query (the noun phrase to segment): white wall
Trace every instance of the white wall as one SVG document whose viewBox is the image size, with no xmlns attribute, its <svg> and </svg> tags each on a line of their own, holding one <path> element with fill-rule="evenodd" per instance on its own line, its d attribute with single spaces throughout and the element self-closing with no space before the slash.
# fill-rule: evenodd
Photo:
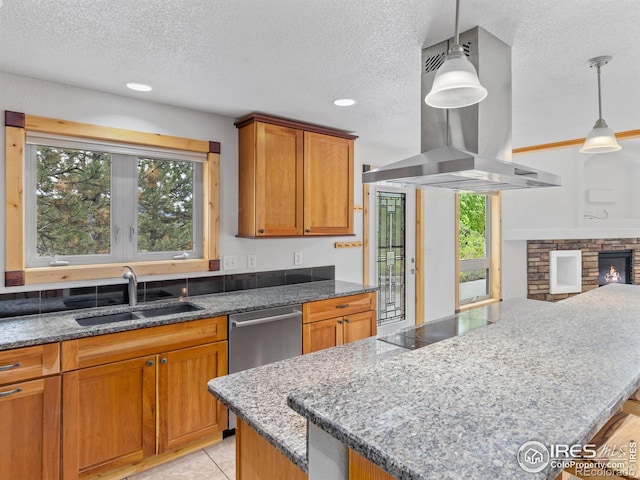
<svg viewBox="0 0 640 480">
<path fill-rule="evenodd" d="M 634 193 L 640 183 L 640 141 L 636 139 L 620 142 L 623 148 L 620 152 L 596 155 L 581 155 L 576 147 L 523 154 L 513 157 L 515 162 L 560 175 L 563 185 L 559 187 L 504 191 L 502 213 L 503 235 L 503 298 L 526 297 L 527 292 L 526 259 L 526 240 L 542 239 L 609 238 L 640 237 L 640 197 Z M 604 201 L 593 201 L 589 191 L 606 191 Z M 588 218 L 589 215 L 603 217 L 605 209 L 610 217 L 606 219 Z"/>
<path fill-rule="evenodd" d="M 340 237 L 289 239 L 264 239 L 256 240 L 237 238 L 237 185 L 238 173 L 237 150 L 237 132 L 232 118 L 94 91 L 0 72 L 0 109 L 100 125 L 221 142 L 221 255 L 237 255 L 239 269 L 234 271 L 211 273 L 214 275 L 293 268 L 294 251 L 303 252 L 303 267 L 327 265 L 335 265 L 337 279 L 362 283 L 362 248 L 334 249 L 335 241 L 362 239 L 362 211 L 355 212 L 355 237 Z M 439 189 L 427 189 L 425 208 L 425 269 L 426 287 L 424 292 L 427 320 L 454 313 L 454 201 L 452 192 Z M 380 166 L 416 153 L 418 138 L 415 146 L 408 146 L 404 152 L 384 150 L 363 138 L 355 142 L 355 205 L 362 205 L 362 185 L 360 179 L 363 164 Z M 0 252 L 5 252 L 5 211 L 0 208 Z M 4 148 L 0 154 L 0 185 L 4 186 L 5 165 Z M 247 254 L 256 254 L 258 269 L 247 270 Z M 0 293 L 33 289 L 38 287 L 0 287 Z M 4 254 L 0 253 L 0 271 L 4 271 Z M 0 142 L 4 145 L 4 129 L 0 129 Z M 83 283 L 67 283 L 69 288 Z M 0 196 L 4 205 L 4 187 Z"/>
<path fill-rule="evenodd" d="M 198 139 L 221 142 L 221 255 L 238 255 L 238 270 L 213 274 L 238 273 L 247 271 L 247 254 L 256 254 L 258 267 L 255 271 L 296 268 L 293 263 L 294 251 L 301 251 L 303 255 L 303 267 L 329 265 L 336 265 L 336 278 L 347 281 L 362 282 L 362 250 L 357 248 L 351 249 L 334 249 L 334 242 L 342 240 L 353 240 L 355 237 L 335 237 L 298 239 L 256 240 L 236 238 L 237 228 L 237 182 L 238 172 L 237 149 L 237 131 L 231 118 L 93 91 L 4 73 L 0 73 L 0 109 L 81 122 Z M 355 156 L 356 171 L 355 204 L 362 205 L 362 188 L 359 182 L 363 155 L 369 163 L 380 163 L 375 147 L 367 149 L 361 141 L 356 141 Z M 5 235 L 12 233 L 5 231 L 5 210 L 0 210 L 0 271 L 4 271 Z M 0 169 L 1 201 L 4 206 L 5 155 L 2 147 L 0 155 Z M 361 240 L 362 212 L 356 212 L 355 217 L 356 238 Z M 0 292 L 35 289 L 31 286 L 27 288 L 0 288 Z M 0 129 L 0 142 L 4 145 L 4 129 Z"/>
</svg>

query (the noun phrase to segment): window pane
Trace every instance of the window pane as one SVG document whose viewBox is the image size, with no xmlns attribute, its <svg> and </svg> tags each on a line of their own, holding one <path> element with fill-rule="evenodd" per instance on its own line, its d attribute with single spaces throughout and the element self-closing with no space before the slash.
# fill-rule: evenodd
<svg viewBox="0 0 640 480">
<path fill-rule="evenodd" d="M 459 193 L 459 254 L 461 260 L 484 258 L 487 255 L 486 250 L 486 214 L 487 196 L 482 194 L 477 194 L 465 192 Z"/>
<path fill-rule="evenodd" d="M 193 207 L 194 185 L 194 164 L 190 162 L 143 158 L 139 158 L 138 163 L 138 253 L 157 252 L 189 251 L 193 250 Z"/>
<path fill-rule="evenodd" d="M 36 146 L 37 180 L 36 190 L 37 202 L 37 224 L 37 256 L 108 254 L 110 250 L 111 180 L 111 159 L 108 153 L 69 149 L 46 146 Z"/>
<path fill-rule="evenodd" d="M 459 275 L 459 298 L 461 304 L 468 303 L 487 297 L 489 294 L 489 284 L 488 280 L 489 276 L 489 269 L 484 269 L 482 270 L 462 271 Z"/>
</svg>

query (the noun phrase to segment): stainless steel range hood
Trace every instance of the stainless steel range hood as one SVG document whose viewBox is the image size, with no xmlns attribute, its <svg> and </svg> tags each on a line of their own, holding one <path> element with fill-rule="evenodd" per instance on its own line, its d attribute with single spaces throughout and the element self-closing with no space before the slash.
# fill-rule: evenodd
<svg viewBox="0 0 640 480">
<path fill-rule="evenodd" d="M 482 103 L 454 110 L 445 110 L 429 107 L 424 102 L 424 98 L 431 88 L 438 67 L 442 64 L 452 39 L 424 49 L 422 53 L 422 84 L 420 101 L 422 108 L 421 146 L 422 154 L 363 173 L 363 183 L 369 183 L 383 181 L 479 192 L 552 186 L 561 185 L 561 178 L 556 175 L 511 162 L 511 48 L 478 26 L 460 35 L 460 41 L 469 59 L 476 68 L 482 85 L 488 89 L 489 94 Z"/>
</svg>

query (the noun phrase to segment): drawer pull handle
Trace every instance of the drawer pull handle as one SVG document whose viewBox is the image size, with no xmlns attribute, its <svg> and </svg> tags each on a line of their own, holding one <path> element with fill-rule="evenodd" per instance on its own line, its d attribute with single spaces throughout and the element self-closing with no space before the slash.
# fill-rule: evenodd
<svg viewBox="0 0 640 480">
<path fill-rule="evenodd" d="M 348 307 L 350 305 L 348 304 L 339 304 L 341 305 L 336 305 L 336 308 L 343 309 Z"/>
<path fill-rule="evenodd" d="M 0 366 L 0 371 L 6 371 L 15 368 L 21 367 L 21 362 L 19 362 L 12 364 L 8 365 Z"/>
<path fill-rule="evenodd" d="M 343 321 L 342 320 L 338 320 L 338 324 L 342 325 L 343 323 Z"/>
<path fill-rule="evenodd" d="M 148 360 L 150 361 L 147 361 L 147 366 L 151 367 L 152 365 L 153 367 L 154 363 L 152 360 Z"/>
<path fill-rule="evenodd" d="M 350 321 L 348 318 L 346 318 L 343 320 L 347 323 L 351 322 Z"/>
<path fill-rule="evenodd" d="M 4 397 L 17 393 L 22 392 L 22 388 L 18 388 L 4 392 L 0 392 L 0 397 Z"/>
<path fill-rule="evenodd" d="M 161 364 L 166 364 L 167 362 L 167 358 L 162 358 L 161 360 Z"/>
<path fill-rule="evenodd" d="M 265 232 L 265 230 L 264 229 L 260 229 L 257 231 L 261 234 L 264 234 Z"/>
</svg>

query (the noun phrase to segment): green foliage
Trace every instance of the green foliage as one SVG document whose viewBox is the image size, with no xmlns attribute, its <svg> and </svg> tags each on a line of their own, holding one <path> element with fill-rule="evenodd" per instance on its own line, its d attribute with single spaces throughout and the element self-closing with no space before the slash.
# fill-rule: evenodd
<svg viewBox="0 0 640 480">
<path fill-rule="evenodd" d="M 149 159 L 138 160 L 138 252 L 154 252 L 191 250 L 193 246 L 193 164 L 189 162 Z"/>
<path fill-rule="evenodd" d="M 461 260 L 482 258 L 486 255 L 485 248 L 486 212 L 487 195 L 464 192 L 459 193 L 459 254 Z M 460 273 L 460 282 L 464 282 L 484 278 L 485 274 L 484 270 L 479 271 L 463 272 Z"/>
<path fill-rule="evenodd" d="M 40 145 L 37 149 L 37 252 L 38 256 L 110 254 L 111 248 L 111 155 L 107 153 L 68 149 Z M 194 164 L 187 162 L 152 159 L 139 159 L 137 167 L 138 177 L 137 195 L 138 205 L 138 252 L 190 251 L 193 247 L 193 174 Z"/>
<path fill-rule="evenodd" d="M 39 146 L 37 150 L 37 254 L 41 256 L 62 255 L 105 254 L 110 252 L 110 154 L 104 153 Z"/>
</svg>

